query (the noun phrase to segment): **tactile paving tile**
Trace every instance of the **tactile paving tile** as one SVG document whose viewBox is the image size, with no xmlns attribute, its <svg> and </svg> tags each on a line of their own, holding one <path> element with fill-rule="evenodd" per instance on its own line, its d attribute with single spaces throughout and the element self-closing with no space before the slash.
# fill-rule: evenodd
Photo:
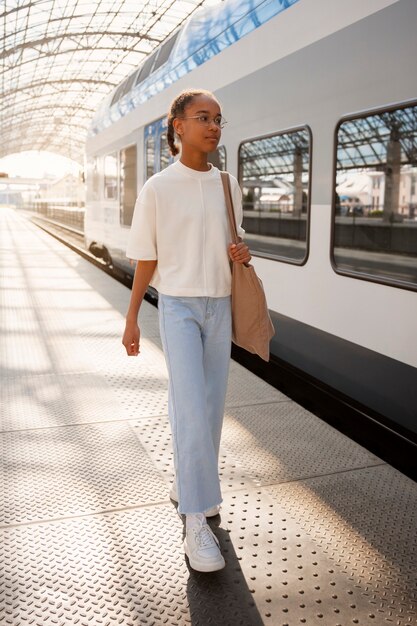
<svg viewBox="0 0 417 626">
<path fill-rule="evenodd" d="M 174 478 L 172 441 L 169 421 L 167 416 L 159 418 L 141 419 L 132 423 L 133 428 L 136 435 L 159 471 L 165 478 L 169 486 Z M 256 485 L 246 471 L 244 467 L 240 466 L 232 456 L 224 450 L 221 445 L 219 457 L 219 474 L 223 492 Z"/>
<path fill-rule="evenodd" d="M 10 377 L 2 383 L 0 411 L 0 431 L 11 431 L 62 426 L 66 425 L 125 420 L 128 416 L 113 390 L 102 376 L 93 372 L 75 374 L 45 375 L 26 375 L 19 377 Z"/>
<path fill-rule="evenodd" d="M 123 385 L 123 379 L 133 371 L 137 371 L 138 381 L 142 376 L 141 371 L 146 367 L 155 368 L 155 373 L 167 380 L 165 360 L 162 350 L 156 309 L 147 303 L 143 303 L 148 306 L 140 314 L 140 324 L 142 333 L 141 352 L 132 365 L 133 359 L 127 356 L 121 345 L 121 338 L 124 324 L 111 322 L 106 325 L 99 325 L 89 329 L 83 328 L 81 332 L 84 344 L 89 346 L 90 353 L 95 355 L 97 367 L 104 372 L 109 381 L 119 391 Z M 234 361 L 231 361 L 226 406 L 240 406 L 278 401 L 288 401 L 287 397 L 270 385 L 263 381 Z M 167 387 L 165 383 L 160 390 L 166 395 Z M 151 414 L 161 415 L 162 411 Z"/>
<path fill-rule="evenodd" d="M 246 369 L 235 361 L 231 361 L 230 367 L 229 380 L 226 402 L 226 407 L 234 407 L 276 402 L 284 402 L 288 401 L 288 397 Z"/>
<path fill-rule="evenodd" d="M 122 328 L 116 328 L 113 323 L 105 327 L 92 329 L 88 336 L 83 328 L 83 343 L 89 346 L 89 352 L 97 357 L 97 368 L 102 372 L 121 400 L 131 406 L 133 419 L 143 416 L 162 415 L 167 412 L 167 385 L 168 377 L 157 324 L 157 314 L 154 308 L 148 313 L 150 320 L 144 317 L 141 326 L 142 330 L 141 353 L 137 358 L 127 357 L 120 343 Z M 229 381 L 226 399 L 226 406 L 239 406 L 277 401 L 289 401 L 286 396 L 232 360 L 230 368 Z M 140 402 L 135 394 L 140 389 Z M 149 402 L 146 389 L 149 390 Z"/>
<path fill-rule="evenodd" d="M 111 360 L 106 364 L 99 365 L 100 370 L 114 390 L 121 403 L 130 411 L 129 417 L 133 419 L 168 414 L 168 376 L 164 357 L 158 338 L 148 339 L 144 338 L 141 343 L 142 347 L 141 354 L 133 359 L 122 353 L 113 353 Z M 284 395 L 240 366 L 236 363 L 232 363 L 229 377 L 229 381 L 226 399 L 226 407 L 253 404 L 261 404 L 272 401 L 281 402 L 289 401 Z"/>
<path fill-rule="evenodd" d="M 350 579 L 328 553 L 322 539 L 303 530 L 303 509 L 298 518 L 295 509 L 299 500 L 272 498 L 264 488 L 227 493 L 223 514 L 211 523 L 219 539 L 227 565 L 223 571 L 209 575 L 197 573 L 187 569 L 181 546 L 182 528 L 172 506 L 165 505 L 49 523 L 34 524 L 1 530 L 0 556 L 4 565 L 4 583 L 0 591 L 1 606 L 0 623 L 5 626 L 20 626 L 27 623 L 41 626 L 45 623 L 72 624 L 147 624 L 226 626 L 294 626 L 298 624 L 341 626 L 352 624 L 370 626 L 416 624 L 407 591 L 386 609 L 375 605 L 365 576 L 360 580 Z M 389 596 L 391 590 L 388 582 L 384 590 Z M 291 488 L 285 484 L 278 491 Z"/>
<path fill-rule="evenodd" d="M 223 427 L 222 441 L 220 449 L 219 468 L 223 491 L 261 485 L 298 479 L 308 476 L 318 475 L 382 463 L 379 459 L 319 419 L 289 400 L 287 403 L 279 402 L 275 404 L 227 409 Z M 173 466 L 171 436 L 168 418 L 165 416 L 160 418 L 144 419 L 132 422 L 136 435 L 161 473 L 170 482 L 173 478 Z"/>
<path fill-rule="evenodd" d="M 280 502 L 278 498 L 271 498 L 265 488 L 231 493 L 226 495 L 221 524 L 229 529 L 231 555 L 225 551 L 225 558 L 233 564 L 236 555 L 264 624 L 274 626 L 294 626 L 301 624 L 328 626 L 344 626 L 355 624 L 381 626 L 370 615 L 374 613 L 364 586 L 349 583 L 315 539 L 301 529 L 296 517 L 288 515 L 287 502 Z"/>
<path fill-rule="evenodd" d="M 54 373 L 83 371 L 96 369 L 97 357 L 91 350 L 95 346 L 87 346 L 79 330 L 87 320 L 90 325 L 95 319 L 112 318 L 115 325 L 122 327 L 122 319 L 99 294 L 95 294 L 87 283 L 71 268 L 60 268 L 61 274 L 58 287 L 56 278 L 50 278 L 48 286 L 38 286 L 38 278 L 29 278 L 30 270 L 16 263 L 19 267 L 21 283 L 20 289 L 5 287 L 3 279 L 1 291 L 2 297 L 2 346 L 0 361 L 3 377 Z M 118 347 L 122 348 L 119 336 Z"/>
<path fill-rule="evenodd" d="M 124 407 L 128 419 L 163 415 L 168 413 L 168 378 L 165 366 L 161 364 L 162 354 L 153 347 L 149 345 L 150 350 L 156 355 L 156 359 L 152 361 L 148 354 L 147 359 L 142 359 L 140 355 L 136 357 L 123 357 L 124 361 L 120 366 L 107 368 L 102 371 L 103 377 L 112 389 L 120 404 Z"/>
<path fill-rule="evenodd" d="M 127 373 L 135 371 L 139 377 L 143 367 L 152 368 L 158 376 L 162 376 L 167 379 L 165 360 L 160 343 L 159 337 L 154 335 L 153 327 L 155 323 L 156 310 L 154 308 L 154 318 L 142 317 L 141 329 L 140 354 L 136 357 L 128 357 L 122 342 L 122 337 L 124 329 L 124 320 L 121 319 L 104 324 L 98 325 L 93 328 L 83 328 L 79 331 L 79 335 L 90 354 L 90 365 L 107 376 L 120 374 L 121 378 Z M 150 329 L 149 336 L 145 330 Z"/>
<path fill-rule="evenodd" d="M 256 484 L 261 485 L 298 479 L 305 477 L 343 471 L 349 469 L 382 463 L 381 460 L 292 401 L 271 404 L 227 409 L 222 438 L 222 449 L 239 463 Z"/>
<path fill-rule="evenodd" d="M 3 469 L 4 485 L 0 507 L 0 525 L 16 524 L 63 517 L 80 515 L 164 501 L 168 499 L 166 484 L 156 471 L 155 467 L 127 423 L 116 423 L 21 431 L 1 434 Z"/>
<path fill-rule="evenodd" d="M 417 509 L 417 492 L 415 483 L 391 467 L 385 465 L 306 480 L 289 485 L 271 486 L 266 489 L 288 512 L 289 517 L 299 523 L 302 531 L 312 537 L 346 579 L 347 584 L 362 588 L 373 609 L 374 623 L 417 624 L 417 536 L 416 531 Z"/>
<path fill-rule="evenodd" d="M 222 528 L 217 531 L 229 562 L 227 568 L 218 573 L 200 574 L 188 569 L 182 550 L 182 525 L 172 505 L 167 505 L 48 523 L 36 524 L 0 530 L 0 560 L 5 564 L 2 584 L 0 588 L 0 622 L 2 626 L 45 625 L 92 626 L 116 624 L 123 626 L 164 624 L 168 626 L 262 626 L 263 623 L 233 551 L 227 531 Z"/>
</svg>

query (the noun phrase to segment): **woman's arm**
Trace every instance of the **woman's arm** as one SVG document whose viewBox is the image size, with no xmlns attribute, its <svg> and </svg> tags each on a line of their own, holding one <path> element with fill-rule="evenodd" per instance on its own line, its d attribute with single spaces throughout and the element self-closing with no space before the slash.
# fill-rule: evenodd
<svg viewBox="0 0 417 626">
<path fill-rule="evenodd" d="M 136 267 L 129 306 L 126 318 L 126 324 L 122 342 L 129 356 L 136 356 L 139 354 L 140 340 L 140 329 L 137 322 L 138 313 L 144 297 L 157 265 L 157 260 L 145 261 L 138 260 Z"/>
</svg>

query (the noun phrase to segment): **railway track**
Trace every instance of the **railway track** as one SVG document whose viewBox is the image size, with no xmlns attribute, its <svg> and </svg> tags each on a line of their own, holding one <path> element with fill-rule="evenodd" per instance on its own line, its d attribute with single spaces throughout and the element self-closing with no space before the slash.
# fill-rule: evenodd
<svg viewBox="0 0 417 626">
<path fill-rule="evenodd" d="M 84 236 L 83 232 L 75 228 L 41 216 L 29 212 L 28 217 L 31 222 L 58 240 L 107 273 L 120 282 L 129 287 L 132 285 L 132 277 L 129 275 L 108 264 L 100 258 L 95 256 L 85 248 L 84 241 Z"/>
<path fill-rule="evenodd" d="M 48 218 L 31 213 L 29 217 L 32 222 L 44 230 L 63 242 L 63 237 L 65 237 L 66 241 L 71 244 L 84 251 L 84 235 L 82 231 Z"/>
</svg>

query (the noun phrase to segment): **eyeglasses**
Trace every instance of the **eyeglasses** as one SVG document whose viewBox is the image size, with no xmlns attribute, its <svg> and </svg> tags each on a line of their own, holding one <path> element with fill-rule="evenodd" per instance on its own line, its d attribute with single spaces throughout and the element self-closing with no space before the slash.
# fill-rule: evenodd
<svg viewBox="0 0 417 626">
<path fill-rule="evenodd" d="M 191 119 L 196 119 L 201 126 L 209 127 L 213 121 L 217 127 L 222 129 L 227 122 L 222 115 L 218 115 L 214 117 L 211 117 L 205 114 L 197 115 L 179 118 L 184 120 Z"/>
</svg>

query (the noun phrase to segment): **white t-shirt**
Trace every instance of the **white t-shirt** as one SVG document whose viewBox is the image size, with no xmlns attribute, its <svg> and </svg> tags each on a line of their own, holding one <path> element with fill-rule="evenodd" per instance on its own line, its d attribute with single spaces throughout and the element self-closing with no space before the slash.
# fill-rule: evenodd
<svg viewBox="0 0 417 626">
<path fill-rule="evenodd" d="M 174 296 L 188 296 L 223 297 L 231 294 L 231 272 L 227 248 L 231 242 L 224 193 L 219 170 L 213 166 L 206 172 L 197 171 L 184 165 L 178 160 L 163 171 L 151 177 L 144 185 L 136 201 L 133 219 L 126 254 L 128 258 L 139 260 L 158 260 L 157 266 L 150 284 L 162 294 Z M 237 180 L 230 175 L 233 202 L 239 236 L 243 237 L 242 220 L 242 196 Z"/>
</svg>

